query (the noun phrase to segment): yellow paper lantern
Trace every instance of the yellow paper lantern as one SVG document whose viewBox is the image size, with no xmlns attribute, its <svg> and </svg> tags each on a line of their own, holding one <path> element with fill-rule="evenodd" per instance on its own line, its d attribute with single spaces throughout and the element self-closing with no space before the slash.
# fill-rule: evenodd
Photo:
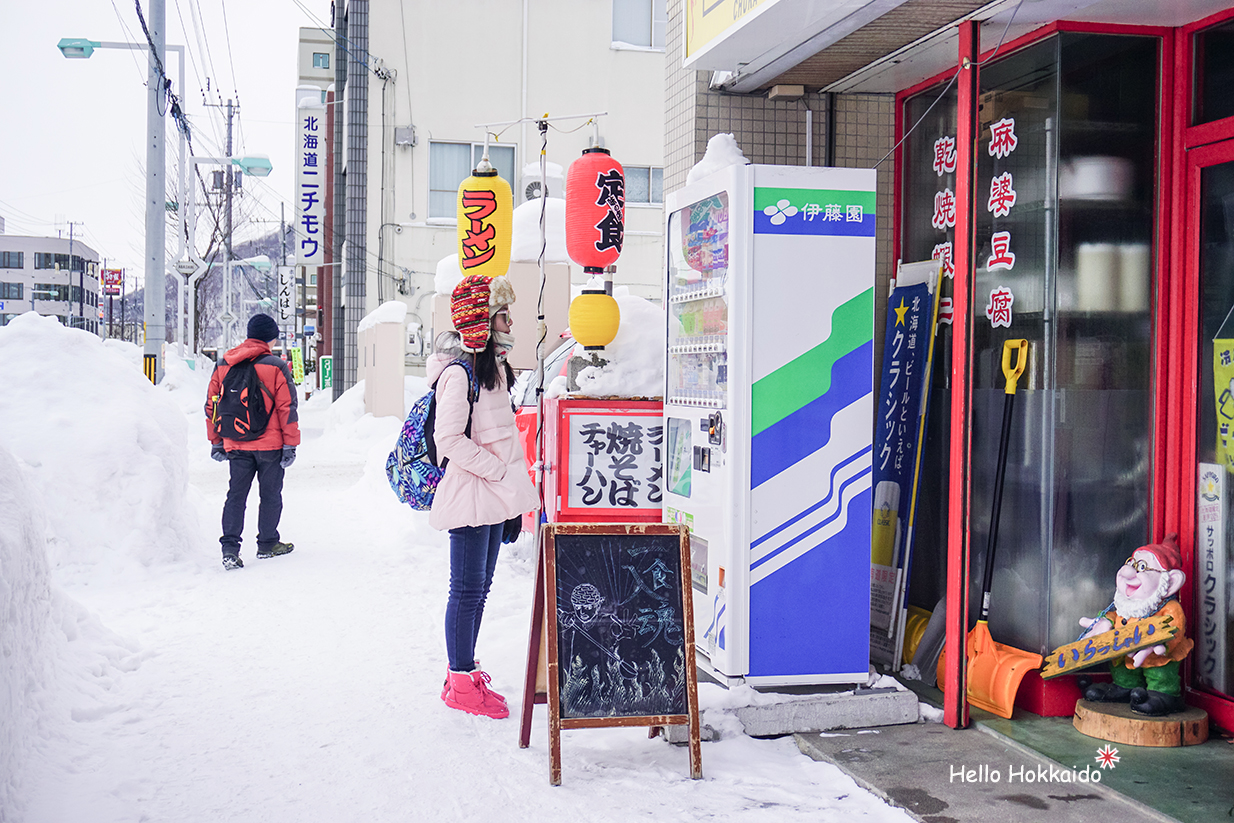
<svg viewBox="0 0 1234 823">
<path fill-rule="evenodd" d="M 457 203 L 457 232 L 459 247 L 459 266 L 464 275 L 477 274 L 494 277 L 506 274 L 510 265 L 512 228 L 512 197 L 510 185 L 483 159 L 473 174 L 460 184 Z"/>
<path fill-rule="evenodd" d="M 602 349 L 614 340 L 620 324 L 620 309 L 614 298 L 601 290 L 585 290 L 572 301 L 569 310 L 569 319 L 570 331 L 575 340 L 589 350 Z"/>
</svg>

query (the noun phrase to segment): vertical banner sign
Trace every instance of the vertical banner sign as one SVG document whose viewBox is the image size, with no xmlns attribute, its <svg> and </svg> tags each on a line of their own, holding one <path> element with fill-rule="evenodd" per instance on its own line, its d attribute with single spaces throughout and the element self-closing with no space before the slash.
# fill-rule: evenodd
<svg viewBox="0 0 1234 823">
<path fill-rule="evenodd" d="M 333 387 L 332 373 L 333 357 L 330 355 L 323 355 L 319 361 L 320 389 L 327 389 Z"/>
<path fill-rule="evenodd" d="M 294 381 L 298 385 L 302 384 L 305 376 L 303 355 L 300 348 L 293 347 L 291 350 L 291 357 L 293 376 Z"/>
<path fill-rule="evenodd" d="M 1198 517 L 1195 550 L 1196 609 L 1200 619 L 1196 634 L 1195 662 L 1197 677 L 1201 683 L 1217 691 L 1229 692 L 1226 674 L 1226 622 L 1227 618 L 1226 585 L 1226 541 L 1224 515 L 1226 503 L 1224 486 L 1225 469 L 1219 464 L 1199 463 L 1197 511 Z"/>
<path fill-rule="evenodd" d="M 314 87 L 299 87 L 297 93 L 296 206 L 296 265 L 314 268 L 323 264 L 325 249 L 324 235 L 326 174 L 325 159 L 326 155 L 325 108 L 321 101 L 321 90 Z"/>
<path fill-rule="evenodd" d="M 290 266 L 279 266 L 278 271 L 279 276 L 278 299 L 278 321 L 280 325 L 285 325 L 294 321 L 295 314 L 294 309 L 294 268 Z"/>
<path fill-rule="evenodd" d="M 908 567 L 913 508 L 917 490 L 919 458 L 928 406 L 925 396 L 931 366 L 940 262 L 936 261 L 901 266 L 889 301 L 878 403 L 876 408 L 873 465 L 874 494 L 871 551 L 871 636 L 891 637 L 897 624 Z M 890 646 L 880 641 L 874 643 L 875 658 L 885 657 Z M 894 665 L 895 660 L 883 660 Z"/>
<path fill-rule="evenodd" d="M 1216 450 L 1218 459 L 1226 471 L 1234 472 L 1234 396 L 1231 391 L 1234 386 L 1234 339 L 1231 339 L 1234 328 L 1230 327 L 1230 318 L 1228 317 L 1213 342 L 1214 359 L 1213 364 L 1217 430 Z"/>
</svg>

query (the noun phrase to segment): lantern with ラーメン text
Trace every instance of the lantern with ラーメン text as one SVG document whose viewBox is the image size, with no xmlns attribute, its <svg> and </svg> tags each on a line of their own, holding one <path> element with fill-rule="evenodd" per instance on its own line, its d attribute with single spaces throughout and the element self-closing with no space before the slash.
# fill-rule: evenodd
<svg viewBox="0 0 1234 823">
<path fill-rule="evenodd" d="M 569 257 L 589 274 L 594 274 L 615 263 L 621 252 L 624 236 L 625 181 L 623 168 L 605 148 L 594 147 L 584 150 L 583 155 L 571 164 L 566 179 L 566 246 Z"/>
<path fill-rule="evenodd" d="M 510 266 L 513 203 L 510 185 L 493 169 L 486 156 L 480 162 L 472 174 L 459 185 L 457 207 L 457 233 L 459 245 L 459 266 L 464 275 L 477 274 L 494 277 L 506 274 Z"/>
</svg>

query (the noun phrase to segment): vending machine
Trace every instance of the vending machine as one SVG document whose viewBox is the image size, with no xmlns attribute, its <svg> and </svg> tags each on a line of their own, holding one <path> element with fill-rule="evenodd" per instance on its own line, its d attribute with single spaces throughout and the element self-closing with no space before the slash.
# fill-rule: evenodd
<svg viewBox="0 0 1234 823">
<path fill-rule="evenodd" d="M 664 408 L 664 518 L 690 528 L 696 642 L 702 668 L 723 682 L 757 685 L 795 685 L 863 682 L 868 678 L 873 400 L 873 355 L 876 179 L 874 170 L 750 165 L 729 166 L 666 197 L 668 359 Z"/>
</svg>

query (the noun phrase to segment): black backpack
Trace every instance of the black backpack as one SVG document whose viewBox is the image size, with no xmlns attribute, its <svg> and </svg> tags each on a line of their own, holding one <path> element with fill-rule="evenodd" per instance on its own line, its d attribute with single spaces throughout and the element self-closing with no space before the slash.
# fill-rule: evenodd
<svg viewBox="0 0 1234 823">
<path fill-rule="evenodd" d="M 271 409 L 267 405 L 263 396 L 270 393 L 260 378 L 254 366 L 259 356 L 230 365 L 222 381 L 221 394 L 215 405 L 215 423 L 217 431 L 226 439 L 241 441 L 257 440 L 264 432 L 270 419 Z"/>
</svg>

